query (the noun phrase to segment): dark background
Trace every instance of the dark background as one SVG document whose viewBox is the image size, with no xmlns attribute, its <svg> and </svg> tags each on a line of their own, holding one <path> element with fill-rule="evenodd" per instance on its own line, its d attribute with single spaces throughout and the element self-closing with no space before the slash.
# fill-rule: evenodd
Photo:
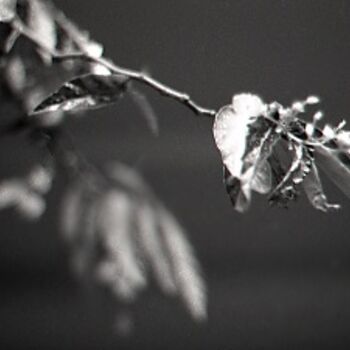
<svg viewBox="0 0 350 350">
<path fill-rule="evenodd" d="M 69 269 L 66 248 L 60 237 L 58 225 L 59 198 L 63 185 L 59 179 L 49 197 L 49 210 L 40 222 L 29 224 L 7 209 L 0 213 L 0 349 L 219 349 L 350 349 L 350 269 L 349 202 L 325 177 L 324 182 L 330 200 L 340 202 L 343 208 L 340 212 L 326 215 L 315 210 L 302 198 L 288 210 L 270 208 L 264 198 L 256 197 L 248 214 L 241 215 L 233 211 L 222 185 L 220 158 L 213 142 L 210 119 L 195 117 L 188 109 L 145 88 L 160 119 L 161 135 L 154 139 L 147 129 L 138 109 L 127 98 L 115 106 L 89 113 L 87 117 L 67 122 L 79 145 L 97 164 L 112 159 L 122 159 L 140 170 L 166 204 L 172 209 L 186 227 L 203 266 L 209 287 L 209 321 L 202 325 L 195 324 L 175 300 L 166 299 L 156 290 L 145 293 L 134 307 L 135 327 L 133 335 L 125 340 L 112 333 L 111 320 L 115 310 L 108 301 L 97 293 L 92 297 L 86 296 L 76 283 Z M 350 66 L 350 2 L 337 0 L 322 1 L 194 0 L 163 1 L 67 0 L 56 4 L 105 46 L 107 55 L 120 65 L 137 69 L 145 69 L 158 79 L 188 93 L 202 105 L 215 108 L 230 102 L 232 95 L 244 91 L 259 93 L 266 101 L 277 100 L 285 104 L 313 93 L 321 96 L 326 119 L 334 123 L 349 116 Z M 1 140 L 0 150 L 2 178 L 21 171 L 36 157 L 21 139 Z"/>
</svg>

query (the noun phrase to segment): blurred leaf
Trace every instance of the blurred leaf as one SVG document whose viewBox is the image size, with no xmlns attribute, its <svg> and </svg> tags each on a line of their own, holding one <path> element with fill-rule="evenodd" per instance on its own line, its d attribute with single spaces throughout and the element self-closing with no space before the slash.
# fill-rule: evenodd
<svg viewBox="0 0 350 350">
<path fill-rule="evenodd" d="M 178 293 L 187 307 L 193 318 L 199 321 L 205 320 L 207 316 L 207 295 L 205 283 L 201 275 L 199 264 L 195 256 L 192 246 L 186 237 L 184 230 L 179 224 L 172 214 L 164 208 L 160 207 L 158 213 L 160 229 L 164 236 L 165 247 L 168 253 L 168 259 L 170 260 Z"/>
<path fill-rule="evenodd" d="M 122 96 L 126 88 L 128 82 L 128 78 L 120 75 L 103 75 L 87 74 L 74 79 L 64 84 L 58 91 L 54 93 L 38 105 L 34 110 L 32 114 L 37 114 L 56 111 L 58 110 L 65 111 L 72 111 L 92 109 L 97 108 L 114 103 Z"/>
<path fill-rule="evenodd" d="M 74 52 L 83 52 L 89 56 L 97 58 L 102 56 L 103 52 L 103 46 L 96 42 L 91 39 L 88 32 L 80 29 L 60 11 L 56 9 L 55 12 L 55 19 L 57 24 L 59 36 L 59 45 L 58 49 L 64 54 L 68 54 Z"/>
<path fill-rule="evenodd" d="M 31 30 L 34 34 L 37 39 L 44 47 L 53 52 L 55 50 L 57 37 L 55 21 L 52 15 L 51 7 L 46 2 L 39 0 L 29 0 L 28 3 L 28 8 L 27 13 L 26 24 Z M 51 54 L 46 50 L 38 48 L 38 52 L 42 59 L 44 63 L 50 64 L 52 60 Z"/>
<path fill-rule="evenodd" d="M 170 294 L 175 294 L 177 290 L 176 283 L 173 275 L 171 263 L 168 259 L 163 240 L 158 229 L 158 221 L 155 209 L 147 203 L 139 203 L 135 209 L 135 219 L 139 241 L 139 244 L 145 259 L 148 260 L 154 274 L 156 280 L 163 292 Z"/>
<path fill-rule="evenodd" d="M 112 187 L 93 188 L 87 183 L 80 181 L 76 182 L 66 195 L 64 200 L 63 213 L 64 230 L 73 248 L 74 260 L 78 271 L 88 273 L 97 281 L 107 286 L 110 290 L 120 301 L 129 302 L 134 300 L 147 285 L 151 272 L 162 291 L 170 295 L 177 294 L 183 301 L 193 317 L 197 320 L 203 320 L 206 315 L 206 291 L 205 284 L 201 276 L 199 267 L 192 248 L 185 235 L 183 228 L 156 198 L 152 192 L 137 173 L 124 165 L 119 164 L 110 168 L 108 173 L 113 180 Z"/>
<path fill-rule="evenodd" d="M 146 121 L 149 128 L 154 135 L 158 135 L 159 134 L 159 130 L 158 119 L 154 110 L 151 104 L 145 95 L 138 90 L 133 87 L 129 89 L 129 94 L 133 100 L 140 109 L 140 110 Z"/>
<path fill-rule="evenodd" d="M 111 190 L 105 194 L 101 200 L 96 224 L 99 237 L 106 251 L 106 256 L 100 263 L 98 269 L 98 278 L 104 282 L 109 284 L 115 294 L 123 300 L 129 301 L 135 298 L 139 290 L 144 288 L 147 283 L 143 267 L 137 255 L 137 251 L 132 232 L 132 219 L 134 215 L 134 210 L 132 201 L 128 198 L 127 194 L 116 190 Z"/>
<path fill-rule="evenodd" d="M 315 147 L 316 157 L 317 162 L 320 166 L 326 173 L 329 177 L 338 187 L 338 188 L 350 198 L 350 160 L 349 153 L 344 152 L 340 152 L 336 149 L 332 149 L 326 146 L 319 146 Z"/>
<path fill-rule="evenodd" d="M 338 209 L 341 207 L 336 204 L 332 204 L 328 203 L 326 195 L 324 193 L 321 182 L 318 172 L 317 167 L 313 163 L 310 171 L 303 182 L 303 186 L 306 194 L 311 204 L 317 209 L 326 212 L 330 210 Z"/>
<path fill-rule="evenodd" d="M 0 22 L 10 22 L 16 15 L 16 8 L 17 0 L 0 0 Z"/>
</svg>

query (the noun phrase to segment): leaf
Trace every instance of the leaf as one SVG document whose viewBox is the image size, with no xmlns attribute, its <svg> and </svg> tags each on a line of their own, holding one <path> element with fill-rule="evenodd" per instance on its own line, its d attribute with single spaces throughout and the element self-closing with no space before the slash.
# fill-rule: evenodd
<svg viewBox="0 0 350 350">
<path fill-rule="evenodd" d="M 137 227 L 138 244 L 142 253 L 149 263 L 150 267 L 151 267 L 156 280 L 162 291 L 168 294 L 175 294 L 177 290 L 176 283 L 173 274 L 172 267 L 166 253 L 163 240 L 158 230 L 158 224 L 157 215 L 155 211 L 156 209 L 146 203 L 140 203 L 135 209 L 135 220 Z"/>
<path fill-rule="evenodd" d="M 315 148 L 316 158 L 317 162 L 320 166 L 326 173 L 329 177 L 338 187 L 338 188 L 350 198 L 350 158 L 348 153 L 344 152 L 340 152 L 336 149 L 332 149 L 325 146 L 321 145 L 316 147 Z"/>
<path fill-rule="evenodd" d="M 4 23 L 11 22 L 16 15 L 16 8 L 17 0 L 0 0 L 0 22 L 6 22 Z"/>
<path fill-rule="evenodd" d="M 243 163 L 242 159 L 246 150 L 246 138 L 249 132 L 247 120 L 240 120 L 240 116 L 236 114 L 232 106 L 225 106 L 220 109 L 215 118 L 213 129 L 214 138 L 217 146 L 221 153 L 224 165 L 233 176 L 239 178 L 241 174 Z"/>
<path fill-rule="evenodd" d="M 61 110 L 62 111 L 75 111 L 99 108 L 106 105 L 114 103 L 122 96 L 126 88 L 128 82 L 128 78 L 120 75 L 103 75 L 87 74 L 74 79 L 66 83 L 56 92 L 47 98 L 37 106 L 31 114 L 33 115 Z"/>
<path fill-rule="evenodd" d="M 271 190 L 272 184 L 272 176 L 270 166 L 267 161 L 275 144 L 280 137 L 274 130 L 274 125 L 272 124 L 259 113 L 264 113 L 264 106 L 261 100 L 257 96 L 242 94 L 234 97 L 233 105 L 223 107 L 216 116 L 213 130 L 216 143 L 221 153 L 224 164 L 224 180 L 226 189 L 235 208 L 238 212 L 243 212 L 248 209 L 251 199 L 251 191 L 253 190 L 262 194 L 266 194 Z"/>
<path fill-rule="evenodd" d="M 29 0 L 28 3 L 28 10 L 26 22 L 27 25 L 31 30 L 37 39 L 44 47 L 53 52 L 55 50 L 57 38 L 56 27 L 54 19 L 52 16 L 51 9 L 47 3 L 40 0 Z M 49 64 L 51 63 L 52 57 L 48 51 L 38 48 L 38 52 L 42 59 L 44 63 Z"/>
<path fill-rule="evenodd" d="M 145 265 L 150 267 L 159 285 L 164 292 L 168 294 L 172 294 L 177 293 L 186 305 L 193 318 L 199 321 L 204 320 L 206 316 L 207 301 L 206 296 L 206 288 L 204 280 L 201 275 L 201 271 L 192 246 L 186 236 L 184 229 L 175 218 L 155 197 L 139 175 L 134 171 L 123 165 L 119 164 L 109 169 L 114 178 L 128 188 L 133 188 L 138 193 L 142 195 L 142 198 L 134 197 L 134 204 L 133 217 L 136 224 L 136 233 L 138 247 L 145 260 Z"/>
<path fill-rule="evenodd" d="M 98 215 L 96 224 L 99 237 L 106 251 L 107 255 L 105 259 L 99 264 L 98 271 L 99 278 L 110 284 L 115 294 L 123 300 L 128 301 L 135 298 L 139 290 L 144 288 L 147 283 L 145 273 L 143 267 L 138 258 L 136 249 L 131 232 L 132 232 L 131 226 L 132 222 L 133 210 L 132 203 L 125 193 L 114 190 L 107 193 L 101 201 L 101 205 L 98 209 Z"/>
<path fill-rule="evenodd" d="M 10 29 L 7 35 L 5 35 L 4 41 L 2 45 L 2 49 L 5 54 L 7 54 L 11 51 L 15 44 L 17 40 L 20 36 L 21 35 L 20 31 L 16 28 L 10 28 Z"/>
<path fill-rule="evenodd" d="M 226 190 L 230 198 L 232 204 L 235 209 L 239 212 L 244 212 L 249 208 L 250 200 L 250 196 L 248 199 L 241 190 L 241 181 L 237 178 L 231 175 L 231 174 L 225 166 L 224 167 L 224 182 Z M 250 193 L 247 194 L 250 195 Z"/>
<path fill-rule="evenodd" d="M 113 180 L 112 187 L 105 187 L 105 182 L 100 186 L 87 176 L 83 176 L 85 181 L 78 180 L 65 196 L 63 208 L 63 228 L 72 248 L 74 265 L 78 273 L 105 285 L 120 302 L 132 302 L 147 285 L 152 275 L 163 292 L 172 295 L 178 295 L 196 320 L 203 320 L 206 316 L 206 290 L 204 281 L 200 273 L 200 269 L 192 247 L 187 239 L 182 227 L 163 205 L 159 201 L 137 173 L 125 165 L 119 164 L 109 168 L 107 172 L 109 178 Z"/>
<path fill-rule="evenodd" d="M 10 208 L 14 208 L 27 219 L 32 220 L 37 219 L 41 217 L 46 208 L 46 204 L 45 201 L 41 195 L 30 188 L 26 182 L 21 179 L 13 179 L 11 180 L 5 181 L 0 184 L 0 209 Z"/>
<path fill-rule="evenodd" d="M 207 306 L 206 287 L 200 271 L 198 262 L 195 257 L 193 248 L 187 239 L 182 228 L 172 214 L 167 211 L 164 207 L 160 207 L 158 216 L 160 223 L 160 229 L 163 234 L 165 244 L 172 267 L 175 280 L 178 292 L 194 319 L 201 321 L 205 320 L 207 318 L 207 314 L 206 310 Z"/>
<path fill-rule="evenodd" d="M 269 197 L 269 202 L 272 204 L 277 204 L 286 207 L 289 201 L 293 200 L 297 197 L 296 185 L 302 182 L 305 176 L 308 172 L 311 165 L 308 153 L 304 146 L 302 144 L 292 143 L 290 148 L 294 151 L 294 156 L 291 164 L 289 168 L 285 173 L 281 180 L 271 193 Z"/>
<path fill-rule="evenodd" d="M 306 194 L 311 204 L 317 209 L 326 212 L 330 210 L 335 210 L 340 208 L 340 206 L 336 204 L 332 204 L 328 203 L 326 195 L 324 193 L 321 182 L 318 172 L 317 168 L 314 163 L 313 163 L 309 173 L 306 177 L 303 182 L 303 186 Z"/>
</svg>

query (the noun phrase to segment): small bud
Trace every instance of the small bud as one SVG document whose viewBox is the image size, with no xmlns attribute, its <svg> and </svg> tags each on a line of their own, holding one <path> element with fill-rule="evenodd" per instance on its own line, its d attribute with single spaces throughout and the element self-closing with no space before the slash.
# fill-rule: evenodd
<svg viewBox="0 0 350 350">
<path fill-rule="evenodd" d="M 292 106 L 292 110 L 299 113 L 303 113 L 305 110 L 305 104 L 303 102 L 299 101 L 295 102 L 294 102 Z"/>
<path fill-rule="evenodd" d="M 321 120 L 323 117 L 323 112 L 319 111 L 318 111 L 314 114 L 313 119 L 314 123 L 316 123 L 316 122 Z"/>
<path fill-rule="evenodd" d="M 336 138 L 337 144 L 343 149 L 348 150 L 350 147 L 350 132 L 348 131 L 341 131 L 337 134 Z"/>
<path fill-rule="evenodd" d="M 315 104 L 321 103 L 320 102 L 320 98 L 317 96 L 309 96 L 306 100 L 305 102 L 310 105 Z"/>
<path fill-rule="evenodd" d="M 333 139 L 335 136 L 336 135 L 334 129 L 328 124 L 327 123 L 323 129 L 323 135 L 328 139 Z"/>
<path fill-rule="evenodd" d="M 111 71 L 107 68 L 104 66 L 100 64 L 94 64 L 92 67 L 92 73 L 96 74 L 97 75 L 102 75 L 107 76 L 111 75 Z"/>
</svg>

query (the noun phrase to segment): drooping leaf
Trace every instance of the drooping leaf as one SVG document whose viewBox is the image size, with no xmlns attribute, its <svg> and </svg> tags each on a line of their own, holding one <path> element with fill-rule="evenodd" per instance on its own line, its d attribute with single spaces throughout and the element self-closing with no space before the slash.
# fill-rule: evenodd
<svg viewBox="0 0 350 350">
<path fill-rule="evenodd" d="M 269 202 L 272 204 L 277 204 L 281 206 L 286 207 L 291 200 L 295 200 L 298 194 L 296 186 L 300 184 L 304 181 L 305 176 L 310 172 L 310 168 L 313 161 L 307 148 L 301 144 L 295 143 L 291 143 L 291 149 L 293 149 L 294 155 L 292 162 L 289 168 L 285 173 L 282 179 L 274 189 L 269 197 Z"/>
<path fill-rule="evenodd" d="M 230 198 L 232 204 L 235 209 L 239 212 L 244 212 L 248 209 L 250 202 L 250 197 L 249 199 L 245 196 L 244 195 L 241 190 L 241 184 L 240 180 L 236 177 L 232 176 L 228 170 L 224 165 L 224 182 L 226 190 Z"/>
<path fill-rule="evenodd" d="M 349 153 L 330 148 L 321 144 L 320 146 L 315 147 L 316 158 L 317 162 L 320 166 L 339 189 L 344 193 L 350 198 L 350 158 Z"/>
<path fill-rule="evenodd" d="M 15 209 L 26 218 L 30 220 L 34 220 L 41 217 L 46 208 L 46 203 L 42 195 L 38 193 L 31 189 L 25 181 L 21 179 L 13 179 L 11 180 L 5 181 L 0 184 L 0 209 L 11 208 Z"/>
<path fill-rule="evenodd" d="M 194 250 L 184 234 L 184 230 L 170 213 L 163 208 L 160 208 L 159 214 L 160 228 L 163 234 L 166 249 L 171 263 L 175 281 L 179 296 L 181 297 L 187 307 L 193 318 L 199 321 L 204 321 L 207 317 L 207 296 L 205 284 L 200 271 L 198 262 L 194 254 Z"/>
<path fill-rule="evenodd" d="M 58 91 L 54 93 L 38 105 L 31 114 L 37 114 L 61 110 L 62 111 L 74 111 L 92 109 L 98 108 L 110 104 L 115 103 L 123 94 L 126 88 L 128 82 L 128 78 L 120 75 L 102 75 L 88 74 L 76 78 L 64 84 Z"/>
<path fill-rule="evenodd" d="M 0 22 L 9 22 L 13 20 L 13 19 L 16 15 L 16 8 L 17 0 L 0 0 Z"/>
<path fill-rule="evenodd" d="M 167 255 L 167 253 L 163 243 L 164 243 L 158 228 L 158 222 L 156 213 L 154 208 L 146 203 L 140 203 L 135 209 L 135 220 L 137 228 L 137 239 L 140 250 L 149 263 L 155 278 L 162 291 L 168 294 L 175 294 L 177 290 L 177 284 L 174 278 L 172 267 Z"/>
<path fill-rule="evenodd" d="M 336 204 L 329 204 L 327 198 L 323 190 L 321 181 L 318 172 L 316 165 L 313 163 L 310 170 L 309 175 L 308 173 L 303 182 L 303 187 L 308 198 L 311 204 L 317 209 L 326 212 L 340 208 L 340 206 Z"/>
<path fill-rule="evenodd" d="M 216 143 L 221 153 L 225 167 L 224 174 L 224 179 L 227 191 L 236 210 L 243 212 L 248 209 L 251 199 L 251 191 L 255 191 L 259 193 L 266 194 L 271 190 L 272 184 L 272 176 L 270 166 L 267 161 L 272 151 L 274 145 L 278 140 L 280 136 L 275 132 L 273 124 L 263 117 L 265 107 L 261 100 L 253 95 L 242 94 L 234 97 L 233 105 L 222 108 L 216 116 L 213 130 Z"/>
<path fill-rule="evenodd" d="M 135 243 L 132 234 L 132 228 L 133 204 L 125 193 L 114 190 L 105 195 L 101 200 L 96 224 L 99 238 L 107 254 L 105 258 L 98 266 L 98 275 L 99 279 L 109 284 L 116 295 L 123 300 L 127 301 L 134 300 L 140 289 L 143 289 L 147 284 L 144 269 L 138 257 Z"/>
<path fill-rule="evenodd" d="M 150 267 L 159 285 L 163 291 L 169 294 L 176 294 L 181 298 L 191 314 L 193 318 L 199 321 L 206 319 L 206 309 L 207 305 L 205 281 L 202 277 L 199 265 L 193 248 L 187 237 L 184 229 L 170 212 L 161 204 L 147 187 L 142 178 L 125 166 L 117 165 L 111 169 L 113 173 L 114 178 L 127 188 L 137 189 L 136 194 L 141 193 L 143 198 L 135 197 L 134 208 L 134 219 L 136 222 L 136 230 L 137 244 L 141 253 L 144 257 L 146 266 Z"/>
<path fill-rule="evenodd" d="M 90 180 L 86 181 L 78 181 L 66 195 L 63 210 L 64 230 L 72 248 L 74 267 L 80 275 L 89 275 L 93 280 L 103 284 L 113 293 L 117 300 L 125 302 L 132 302 L 147 285 L 152 274 L 163 293 L 178 295 L 196 320 L 204 320 L 206 313 L 206 290 L 204 281 L 201 276 L 199 266 L 192 247 L 185 235 L 183 228 L 159 201 L 136 172 L 124 165 L 119 164 L 109 168 L 107 173 L 114 182 L 106 187 L 104 182 L 101 186 L 91 188 Z"/>
</svg>

